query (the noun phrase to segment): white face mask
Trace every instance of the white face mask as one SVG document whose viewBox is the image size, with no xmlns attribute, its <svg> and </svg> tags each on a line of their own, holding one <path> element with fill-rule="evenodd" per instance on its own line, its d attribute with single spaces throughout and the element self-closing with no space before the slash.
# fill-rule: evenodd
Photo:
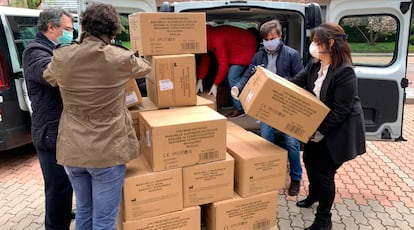
<svg viewBox="0 0 414 230">
<path fill-rule="evenodd" d="M 263 40 L 263 46 L 269 51 L 275 51 L 278 47 L 280 44 L 280 38 L 275 38 L 271 40 L 266 41 L 268 40 Z"/>
<path fill-rule="evenodd" d="M 314 58 L 319 59 L 319 50 L 317 45 L 315 44 L 317 43 L 312 42 L 309 47 L 309 52 Z"/>
</svg>

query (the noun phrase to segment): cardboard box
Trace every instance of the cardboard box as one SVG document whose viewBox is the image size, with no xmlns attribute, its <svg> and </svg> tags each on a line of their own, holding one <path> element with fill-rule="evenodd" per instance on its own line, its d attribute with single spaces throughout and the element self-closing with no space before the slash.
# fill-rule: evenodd
<svg viewBox="0 0 414 230">
<path fill-rule="evenodd" d="M 207 106 L 216 111 L 217 111 L 217 107 L 215 102 L 203 97 L 197 95 L 197 101 L 196 105 L 198 106 L 202 106 L 203 105 Z"/>
<path fill-rule="evenodd" d="M 129 108 L 129 112 L 131 117 L 133 127 L 135 131 L 137 137 L 139 138 L 140 134 L 139 136 L 139 109 L 138 111 L 137 106 L 132 106 L 134 107 Z"/>
<path fill-rule="evenodd" d="M 201 209 L 198 205 L 194 207 L 186 208 L 180 211 L 170 213 L 154 217 L 133 221 L 123 221 L 122 217 L 118 218 L 118 230 L 180 230 L 188 230 L 201 229 L 196 226 L 201 226 Z"/>
<path fill-rule="evenodd" d="M 143 111 L 147 111 L 158 110 L 158 107 L 147 97 L 143 97 L 142 99 L 142 103 L 137 106 L 138 108 L 138 110 Z"/>
<path fill-rule="evenodd" d="M 329 111 L 329 108 L 322 103 L 318 98 L 306 90 L 258 65 L 255 75 L 251 77 L 240 95 L 240 101 L 246 113 L 252 117 L 273 127 L 280 131 L 285 133 L 305 143 L 309 140 Z"/>
<path fill-rule="evenodd" d="M 220 160 L 224 160 L 226 155 L 226 117 L 206 106 L 192 106 L 165 110 L 149 111 L 140 112 L 140 140 L 141 152 L 147 159 L 154 171 L 157 171 L 194 165 L 200 163 L 205 163 Z"/>
<path fill-rule="evenodd" d="M 227 133 L 238 133 L 243 134 L 247 132 L 250 132 L 248 131 L 244 128 L 237 124 L 229 120 L 227 122 Z"/>
<path fill-rule="evenodd" d="M 135 79 L 130 79 L 127 84 L 126 91 L 126 103 L 127 107 L 131 107 L 139 104 L 142 103 L 142 97 Z"/>
<path fill-rule="evenodd" d="M 258 229 L 267 230 L 276 228 L 278 191 L 273 191 L 246 198 L 242 198 L 235 193 L 232 199 L 220 201 L 206 205 L 203 215 L 205 225 L 207 230 L 220 230 L 224 229 L 229 230 L 247 230 Z"/>
<path fill-rule="evenodd" d="M 129 28 L 130 32 L 131 48 L 137 51 L 142 55 L 161 55 L 176 54 L 199 53 L 207 53 L 206 32 L 206 20 L 205 13 L 198 13 L 148 12 L 138 12 L 129 15 Z"/>
<path fill-rule="evenodd" d="M 154 105 L 152 101 L 147 97 L 142 97 L 142 101 L 141 104 L 134 106 L 133 106 L 129 108 L 129 112 L 131 117 L 134 129 L 135 129 L 136 135 L 139 139 L 140 134 L 139 131 L 139 112 L 144 111 L 158 110 L 158 107 Z"/>
<path fill-rule="evenodd" d="M 201 96 L 197 95 L 196 97 L 197 99 L 196 106 L 207 106 L 216 111 L 217 111 L 217 107 L 215 102 Z M 169 107 L 172 108 L 178 108 L 176 107 Z"/>
<path fill-rule="evenodd" d="M 131 161 L 127 164 L 127 168 L 123 190 L 123 196 L 120 211 L 125 221 L 136 220 L 156 216 L 167 213 L 177 211 L 183 209 L 182 176 L 182 168 L 168 170 L 161 172 L 153 172 L 143 156 L 139 156 L 138 158 Z"/>
<path fill-rule="evenodd" d="M 232 198 L 234 190 L 234 159 L 228 154 L 226 154 L 226 159 L 224 160 L 191 166 L 183 167 L 183 185 L 184 207 L 188 207 L 195 206 Z"/>
<path fill-rule="evenodd" d="M 146 81 L 148 96 L 154 104 L 160 108 L 167 108 L 175 106 L 191 106 L 197 104 L 196 91 L 196 75 L 195 58 L 193 54 L 184 54 L 180 55 L 175 55 L 153 56 L 148 58 L 152 65 L 152 69 Z"/>
<path fill-rule="evenodd" d="M 268 141 L 254 133 L 250 132 L 239 133 L 234 132 L 232 133 L 227 133 L 227 150 L 235 158 L 235 191 L 242 197 L 246 197 L 270 191 L 275 191 L 284 187 L 285 183 L 287 167 L 287 151 Z"/>
</svg>

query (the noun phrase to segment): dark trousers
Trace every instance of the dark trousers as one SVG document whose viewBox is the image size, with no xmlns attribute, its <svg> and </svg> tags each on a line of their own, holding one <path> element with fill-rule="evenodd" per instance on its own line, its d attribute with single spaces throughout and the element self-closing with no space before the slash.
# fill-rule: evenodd
<svg viewBox="0 0 414 230">
<path fill-rule="evenodd" d="M 335 165 L 330 156 L 325 141 L 323 140 L 317 143 L 309 141 L 304 147 L 303 159 L 309 182 L 309 193 L 308 198 L 319 201 L 317 209 L 315 222 L 316 221 L 323 223 L 330 222 L 331 220 L 331 210 L 335 196 L 335 181 L 334 181 L 336 170 L 342 165 Z"/>
<path fill-rule="evenodd" d="M 37 150 L 40 164 L 44 180 L 45 188 L 45 226 L 47 230 L 68 230 L 70 226 L 71 220 L 72 200 L 73 192 L 72 187 L 63 166 L 57 164 L 56 155 L 56 151 L 51 151 Z"/>
</svg>

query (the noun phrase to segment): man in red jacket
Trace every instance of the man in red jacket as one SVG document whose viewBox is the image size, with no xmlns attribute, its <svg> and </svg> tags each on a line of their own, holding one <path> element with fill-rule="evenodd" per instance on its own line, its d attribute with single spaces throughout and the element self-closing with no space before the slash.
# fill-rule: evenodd
<svg viewBox="0 0 414 230">
<path fill-rule="evenodd" d="M 239 80 L 241 75 L 249 64 L 256 51 L 256 37 L 251 31 L 233 26 L 226 25 L 214 27 L 210 25 L 207 25 L 207 50 L 215 56 L 218 64 L 218 69 L 212 86 L 208 94 L 216 96 L 217 92 L 217 88 L 227 75 L 230 88 L 234 86 Z M 203 92 L 203 81 L 206 77 L 211 62 L 209 54 L 203 54 L 201 57 L 201 61 L 198 73 L 198 79 L 196 88 L 197 92 Z M 230 117 L 237 117 L 245 114 L 239 101 L 233 100 L 233 111 L 226 116 Z"/>
</svg>

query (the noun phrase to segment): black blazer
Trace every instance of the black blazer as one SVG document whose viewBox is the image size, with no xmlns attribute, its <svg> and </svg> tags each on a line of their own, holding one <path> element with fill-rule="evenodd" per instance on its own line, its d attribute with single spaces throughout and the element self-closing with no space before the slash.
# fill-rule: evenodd
<svg viewBox="0 0 414 230">
<path fill-rule="evenodd" d="M 331 110 L 317 129 L 324 137 L 331 157 L 335 164 L 340 164 L 354 158 L 358 155 L 365 153 L 366 149 L 365 142 L 365 131 L 363 113 L 361 104 L 357 94 L 357 79 L 352 66 L 343 64 L 334 69 L 330 66 L 327 74 L 321 88 L 320 99 Z M 304 88 L 313 94 L 314 83 L 318 76 L 318 72 L 321 66 L 321 62 L 310 62 L 307 66 L 292 79 L 292 82 Z"/>
<path fill-rule="evenodd" d="M 63 108 L 60 92 L 58 87 L 51 87 L 43 78 L 43 73 L 52 58 L 55 46 L 41 31 L 36 34 L 35 40 L 27 46 L 23 53 L 22 60 L 24 73 L 29 97 L 31 101 L 31 105 L 33 110 L 31 128 L 33 143 L 36 148 L 45 151 L 54 151 L 56 148 L 56 141 L 58 130 L 59 121 Z"/>
</svg>

